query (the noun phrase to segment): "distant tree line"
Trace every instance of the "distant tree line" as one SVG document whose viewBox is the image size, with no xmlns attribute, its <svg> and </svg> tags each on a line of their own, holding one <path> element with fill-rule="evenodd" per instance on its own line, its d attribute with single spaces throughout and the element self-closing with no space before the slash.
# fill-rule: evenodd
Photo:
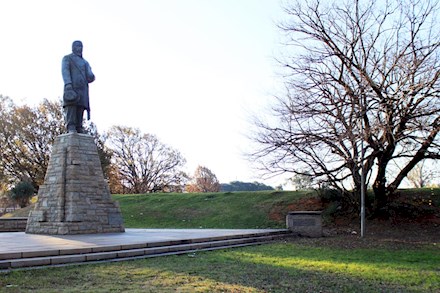
<svg viewBox="0 0 440 293">
<path fill-rule="evenodd" d="M 243 191 L 257 191 L 270 190 L 274 190 L 274 188 L 265 184 L 257 182 L 249 182 L 233 181 L 229 183 L 222 183 L 220 187 L 220 191 L 224 192 Z"/>
</svg>

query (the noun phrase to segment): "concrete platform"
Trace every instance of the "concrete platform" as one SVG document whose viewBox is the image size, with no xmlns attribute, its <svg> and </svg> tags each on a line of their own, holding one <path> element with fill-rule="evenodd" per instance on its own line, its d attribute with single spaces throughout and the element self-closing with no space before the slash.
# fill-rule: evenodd
<svg viewBox="0 0 440 293">
<path fill-rule="evenodd" d="M 187 251 L 217 249 L 255 244 L 273 240 L 288 235 L 289 231 L 285 229 L 126 229 L 126 233 L 85 234 L 71 235 L 47 235 L 27 234 L 23 232 L 12 232 L 0 233 L 0 269 L 8 269 L 72 263 L 78 263 L 102 260 L 117 259 L 122 260 L 135 257 L 159 256 L 163 254 L 180 253 Z"/>
</svg>

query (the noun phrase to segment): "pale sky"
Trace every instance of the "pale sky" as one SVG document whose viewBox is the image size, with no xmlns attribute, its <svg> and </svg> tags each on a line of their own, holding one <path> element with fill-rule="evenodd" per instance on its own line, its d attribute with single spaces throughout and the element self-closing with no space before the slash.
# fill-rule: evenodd
<svg viewBox="0 0 440 293">
<path fill-rule="evenodd" d="M 284 183 L 285 178 L 279 177 L 266 182 L 262 180 L 242 154 L 250 148 L 246 135 L 250 130 L 250 115 L 266 109 L 279 79 L 276 75 L 277 65 L 274 58 L 280 47 L 281 34 L 275 24 L 284 17 L 280 0 L 95 0 L 91 1 L 41 0 L 0 0 L 0 94 L 11 97 L 16 103 L 37 104 L 44 99 L 57 100 L 62 94 L 61 58 L 71 52 L 71 45 L 74 40 L 81 40 L 84 45 L 83 57 L 89 61 L 97 80 L 90 85 L 91 118 L 101 133 L 114 124 L 140 128 L 142 132 L 155 134 L 162 142 L 180 151 L 187 160 L 187 172 L 192 175 L 198 164 L 213 170 L 222 184 L 232 181 L 259 181 L 273 186 Z"/>
</svg>

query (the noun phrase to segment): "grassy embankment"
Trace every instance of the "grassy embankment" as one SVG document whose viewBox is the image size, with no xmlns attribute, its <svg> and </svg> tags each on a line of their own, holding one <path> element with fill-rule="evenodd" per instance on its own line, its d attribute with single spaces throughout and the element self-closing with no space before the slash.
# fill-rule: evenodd
<svg viewBox="0 0 440 293">
<path fill-rule="evenodd" d="M 290 192 L 264 191 L 259 192 L 195 193 L 189 193 L 179 194 L 173 193 L 138 195 L 114 195 L 113 198 L 120 203 L 121 209 L 126 227 L 137 228 L 285 228 L 285 217 L 290 205 L 303 198 L 317 195 L 313 192 Z"/>
<path fill-rule="evenodd" d="M 159 258 L 123 262 L 26 271 L 18 271 L 5 274 L 0 276 L 0 292 L 321 292 L 440 292 L 440 250 L 437 243 L 406 243 L 388 239 L 372 246 L 374 239 L 341 236 L 331 238 L 309 239 L 294 239 L 266 245 Z M 119 195 L 113 197 L 120 202 L 127 227 L 236 228 L 284 227 L 284 221 L 275 216 L 306 194 L 291 192 L 258 192 L 250 193 Z"/>
</svg>

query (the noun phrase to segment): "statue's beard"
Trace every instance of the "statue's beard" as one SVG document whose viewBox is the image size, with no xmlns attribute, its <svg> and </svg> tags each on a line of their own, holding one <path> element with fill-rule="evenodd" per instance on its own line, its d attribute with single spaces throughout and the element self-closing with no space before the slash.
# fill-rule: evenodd
<svg viewBox="0 0 440 293">
<path fill-rule="evenodd" d="M 76 52 L 74 51 L 73 53 L 78 56 L 81 57 L 82 57 L 82 52 Z"/>
</svg>

